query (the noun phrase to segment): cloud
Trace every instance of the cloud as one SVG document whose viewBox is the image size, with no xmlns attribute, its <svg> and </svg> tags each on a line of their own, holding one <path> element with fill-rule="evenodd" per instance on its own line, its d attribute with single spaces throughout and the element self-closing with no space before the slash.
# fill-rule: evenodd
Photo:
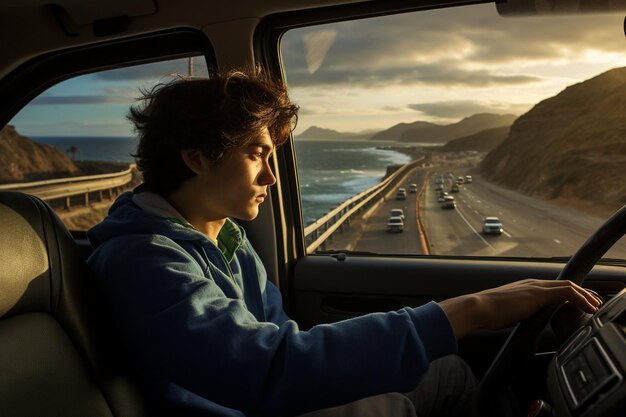
<svg viewBox="0 0 626 417">
<path fill-rule="evenodd" d="M 445 118 L 452 118 L 463 117 L 469 114 L 472 114 L 490 112 L 491 109 L 477 102 L 471 101 L 450 101 L 446 102 L 436 102 L 416 104 L 408 104 L 409 108 L 423 113 L 426 115 Z"/>
<path fill-rule="evenodd" d="M 189 62 L 188 58 L 180 58 L 182 59 L 170 60 L 161 62 L 139 65 L 123 68 L 105 71 L 94 74 L 96 78 L 110 81 L 133 80 L 139 80 L 166 79 L 172 76 L 172 74 L 180 74 L 187 75 Z M 207 75 L 207 67 L 204 57 L 197 57 L 192 60 L 192 71 L 194 75 Z"/>
<path fill-rule="evenodd" d="M 132 104 L 142 95 L 138 88 L 122 86 L 113 86 L 98 89 L 97 92 L 91 95 L 56 95 L 50 92 L 45 93 L 32 100 L 30 105 L 69 105 L 112 104 Z"/>
<path fill-rule="evenodd" d="M 353 68 L 339 67 L 328 68 L 311 75 L 307 70 L 288 71 L 288 80 L 290 85 L 295 87 L 314 86 L 349 85 L 358 86 L 362 88 L 373 88 L 394 85 L 431 85 L 480 87 L 498 85 L 524 84 L 542 81 L 540 77 L 524 74 L 504 74 L 482 70 L 468 70 L 460 68 L 460 63 L 443 62 L 432 64 L 378 68 L 370 68 L 366 66 Z"/>
<path fill-rule="evenodd" d="M 623 15 L 593 15 L 562 17 L 504 18 L 498 16 L 493 3 L 380 17 L 292 30 L 283 36 L 282 53 L 290 86 L 303 86 L 349 84 L 356 87 L 375 87 L 389 84 L 404 85 L 423 83 L 476 86 L 482 83 L 489 85 L 516 84 L 535 81 L 525 73 L 507 71 L 505 76 L 501 68 L 521 63 L 526 66 L 551 60 L 584 60 L 583 53 L 588 50 L 623 54 Z M 336 32 L 332 44 L 325 52 L 323 61 L 312 75 L 303 53 L 306 40 L 332 30 Z"/>
<path fill-rule="evenodd" d="M 449 118 L 454 119 L 467 116 L 472 114 L 483 113 L 510 114 L 520 114 L 526 112 L 533 104 L 485 103 L 468 100 L 459 100 L 457 101 L 447 101 L 409 104 L 407 107 L 420 112 L 426 115 L 439 118 Z"/>
<path fill-rule="evenodd" d="M 126 96 L 104 95 L 100 95 L 84 96 L 80 95 L 68 96 L 47 96 L 43 95 L 36 98 L 29 103 L 29 105 L 74 105 L 97 104 L 119 104 L 117 103 L 127 104 L 133 100 Z"/>
<path fill-rule="evenodd" d="M 98 132 L 98 136 L 123 136 L 128 137 L 133 136 L 133 131 L 130 124 L 122 119 L 118 121 L 108 121 L 107 123 L 64 121 L 53 123 L 40 124 L 34 123 L 22 123 L 20 131 L 29 136 L 83 136 L 85 137 L 94 136 L 94 132 Z"/>
<path fill-rule="evenodd" d="M 299 109 L 298 113 L 300 116 L 305 115 L 322 115 L 328 113 L 324 109 L 320 107 L 310 106 L 304 106 Z"/>
</svg>

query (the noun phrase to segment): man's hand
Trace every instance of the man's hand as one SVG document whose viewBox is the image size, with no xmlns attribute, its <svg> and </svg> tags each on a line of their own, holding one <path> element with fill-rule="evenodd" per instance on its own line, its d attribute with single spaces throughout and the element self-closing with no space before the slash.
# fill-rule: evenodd
<svg viewBox="0 0 626 417">
<path fill-rule="evenodd" d="M 507 327 L 515 324 L 525 319 L 545 306 L 565 301 L 571 302 L 586 312 L 594 314 L 603 303 L 596 295 L 567 280 L 549 280 L 527 279 L 491 289 L 442 301 L 439 304 L 447 315 L 458 339 L 479 328 L 496 329 Z"/>
</svg>

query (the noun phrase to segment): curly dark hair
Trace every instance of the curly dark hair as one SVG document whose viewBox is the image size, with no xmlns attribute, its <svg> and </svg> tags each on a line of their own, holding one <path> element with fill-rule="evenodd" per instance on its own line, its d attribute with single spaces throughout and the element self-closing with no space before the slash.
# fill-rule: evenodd
<svg viewBox="0 0 626 417">
<path fill-rule="evenodd" d="M 207 78 L 180 78 L 168 83 L 158 85 L 148 91 L 143 91 L 142 103 L 131 107 L 128 119 L 133 122 L 139 137 L 136 159 L 147 189 L 165 196 L 178 188 L 182 181 L 195 175 L 183 161 L 180 151 L 184 149 L 198 149 L 210 160 L 218 163 L 226 149 L 245 146 L 257 138 L 266 126 L 276 147 L 286 142 L 297 121 L 298 106 L 290 101 L 286 87 L 281 81 L 273 79 L 258 69 L 250 70 L 232 70 L 222 74 L 214 73 Z"/>
</svg>

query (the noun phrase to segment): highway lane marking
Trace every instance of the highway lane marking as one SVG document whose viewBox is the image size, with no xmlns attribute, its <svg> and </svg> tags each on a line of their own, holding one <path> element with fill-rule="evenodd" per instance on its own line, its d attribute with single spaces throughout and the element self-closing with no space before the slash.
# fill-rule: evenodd
<svg viewBox="0 0 626 417">
<path fill-rule="evenodd" d="M 481 239 L 484 243 L 490 247 L 495 250 L 495 248 L 488 243 L 469 223 L 461 214 L 458 210 L 457 211 L 470 227 Z M 506 236 L 512 239 L 512 235 L 507 232 L 504 229 L 502 233 Z M 473 211 L 476 215 L 481 216 L 479 212 L 480 211 L 478 211 L 474 209 Z M 500 211 L 497 213 L 501 216 L 504 214 Z M 471 205 L 467 204 L 467 207 L 471 209 Z M 490 206 L 486 206 L 484 207 L 488 207 Z M 462 201 L 465 202 L 465 200 Z"/>
<path fill-rule="evenodd" d="M 482 242 L 496 252 L 497 252 L 495 248 L 486 241 L 476 230 L 462 214 L 458 209 L 456 211 L 459 216 L 463 219 L 468 226 L 478 237 Z"/>
</svg>

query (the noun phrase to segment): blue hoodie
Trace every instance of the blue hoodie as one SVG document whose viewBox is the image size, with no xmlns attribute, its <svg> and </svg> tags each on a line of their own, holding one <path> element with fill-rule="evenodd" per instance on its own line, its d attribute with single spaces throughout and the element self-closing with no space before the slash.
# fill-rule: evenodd
<svg viewBox="0 0 626 417">
<path fill-rule="evenodd" d="M 273 416 L 294 415 L 341 404 L 386 392 L 404 392 L 412 390 L 423 376 L 432 360 L 455 352 L 457 347 L 452 328 L 444 312 L 436 303 L 385 313 L 376 313 L 331 324 L 323 324 L 304 331 L 283 312 L 280 291 L 267 278 L 265 269 L 246 237 L 243 228 L 236 225 L 233 257 L 229 261 L 215 243 L 193 228 L 142 209 L 134 202 L 132 193 L 125 193 L 118 198 L 104 221 L 90 230 L 88 236 L 95 250 L 88 262 L 93 270 L 102 294 L 136 367 L 156 401 L 176 415 L 237 416 Z"/>
</svg>

